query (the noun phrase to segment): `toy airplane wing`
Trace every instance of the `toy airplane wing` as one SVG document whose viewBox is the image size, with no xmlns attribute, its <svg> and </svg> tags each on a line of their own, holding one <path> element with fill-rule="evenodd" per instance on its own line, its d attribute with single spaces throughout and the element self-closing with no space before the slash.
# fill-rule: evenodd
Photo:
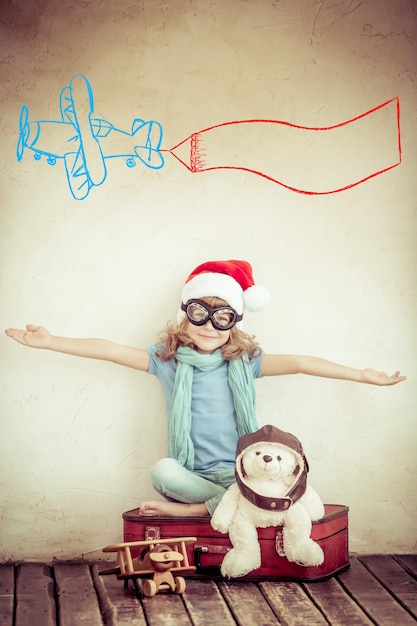
<svg viewBox="0 0 417 626">
<path fill-rule="evenodd" d="M 83 75 L 79 74 L 72 78 L 70 84 L 61 91 L 60 98 L 61 115 L 64 122 L 69 123 L 74 127 L 75 133 L 70 142 L 78 142 L 78 148 L 76 152 L 71 150 L 64 155 L 65 165 L 69 185 L 74 198 L 79 200 L 85 198 L 93 186 L 97 186 L 103 183 L 107 174 L 104 157 L 93 126 L 92 115 L 94 111 L 94 100 L 90 83 Z"/>
<path fill-rule="evenodd" d="M 94 185 L 89 175 L 83 155 L 82 155 L 81 146 L 78 152 L 69 152 L 65 154 L 64 159 L 66 173 L 69 186 L 74 199 L 81 200 L 87 197 L 91 189 Z"/>
<path fill-rule="evenodd" d="M 103 552 L 114 552 L 121 551 L 127 548 L 136 548 L 170 544 L 168 545 L 185 544 L 193 543 L 197 541 L 197 537 L 186 536 L 188 537 L 175 537 L 163 539 L 160 538 L 156 539 L 127 542 L 124 542 L 110 545 L 103 548 L 102 549 Z"/>
</svg>

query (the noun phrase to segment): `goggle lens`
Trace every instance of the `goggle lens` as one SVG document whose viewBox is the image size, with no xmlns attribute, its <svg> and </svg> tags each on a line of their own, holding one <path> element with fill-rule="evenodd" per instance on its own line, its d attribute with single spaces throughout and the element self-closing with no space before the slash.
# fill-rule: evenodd
<svg viewBox="0 0 417 626">
<path fill-rule="evenodd" d="M 212 308 L 202 300 L 189 300 L 186 304 L 182 304 L 181 308 L 185 311 L 188 319 L 191 323 L 198 326 L 206 324 L 209 318 L 214 328 L 220 330 L 227 330 L 231 328 L 244 317 L 238 314 L 233 308 L 227 306 Z"/>
</svg>

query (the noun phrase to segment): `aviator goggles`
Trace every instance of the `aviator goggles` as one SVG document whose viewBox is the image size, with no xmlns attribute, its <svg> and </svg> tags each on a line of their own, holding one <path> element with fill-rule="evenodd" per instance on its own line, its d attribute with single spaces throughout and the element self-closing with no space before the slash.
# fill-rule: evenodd
<svg viewBox="0 0 417 626">
<path fill-rule="evenodd" d="M 193 325 L 202 326 L 206 324 L 209 319 L 216 330 L 227 330 L 233 327 L 235 324 L 243 319 L 243 315 L 239 315 L 234 309 L 228 306 L 223 306 L 212 308 L 202 300 L 196 299 L 191 299 L 181 305 L 181 309 L 186 313 L 188 319 Z"/>
</svg>

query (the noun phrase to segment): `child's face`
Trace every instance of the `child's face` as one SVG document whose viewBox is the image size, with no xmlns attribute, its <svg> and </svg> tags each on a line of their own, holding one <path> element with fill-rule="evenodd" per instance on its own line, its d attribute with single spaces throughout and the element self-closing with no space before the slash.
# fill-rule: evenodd
<svg viewBox="0 0 417 626">
<path fill-rule="evenodd" d="M 187 320 L 186 333 L 196 347 L 197 351 L 203 354 L 209 354 L 226 344 L 230 336 L 230 330 L 218 330 L 213 327 L 210 319 L 204 326 L 196 326 Z"/>
</svg>

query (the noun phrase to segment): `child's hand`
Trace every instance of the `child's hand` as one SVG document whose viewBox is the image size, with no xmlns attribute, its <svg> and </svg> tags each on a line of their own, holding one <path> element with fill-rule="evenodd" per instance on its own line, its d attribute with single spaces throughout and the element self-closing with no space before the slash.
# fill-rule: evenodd
<svg viewBox="0 0 417 626">
<path fill-rule="evenodd" d="M 399 371 L 395 372 L 393 375 L 389 376 L 386 373 L 377 371 L 373 369 L 367 368 L 362 371 L 362 379 L 365 383 L 378 385 L 383 386 L 394 385 L 402 381 L 406 380 L 406 376 L 400 375 Z"/>
<path fill-rule="evenodd" d="M 15 329 L 11 328 L 5 330 L 6 335 L 23 345 L 35 348 L 47 348 L 49 347 L 51 335 L 44 327 L 28 324 L 25 329 Z"/>
</svg>

